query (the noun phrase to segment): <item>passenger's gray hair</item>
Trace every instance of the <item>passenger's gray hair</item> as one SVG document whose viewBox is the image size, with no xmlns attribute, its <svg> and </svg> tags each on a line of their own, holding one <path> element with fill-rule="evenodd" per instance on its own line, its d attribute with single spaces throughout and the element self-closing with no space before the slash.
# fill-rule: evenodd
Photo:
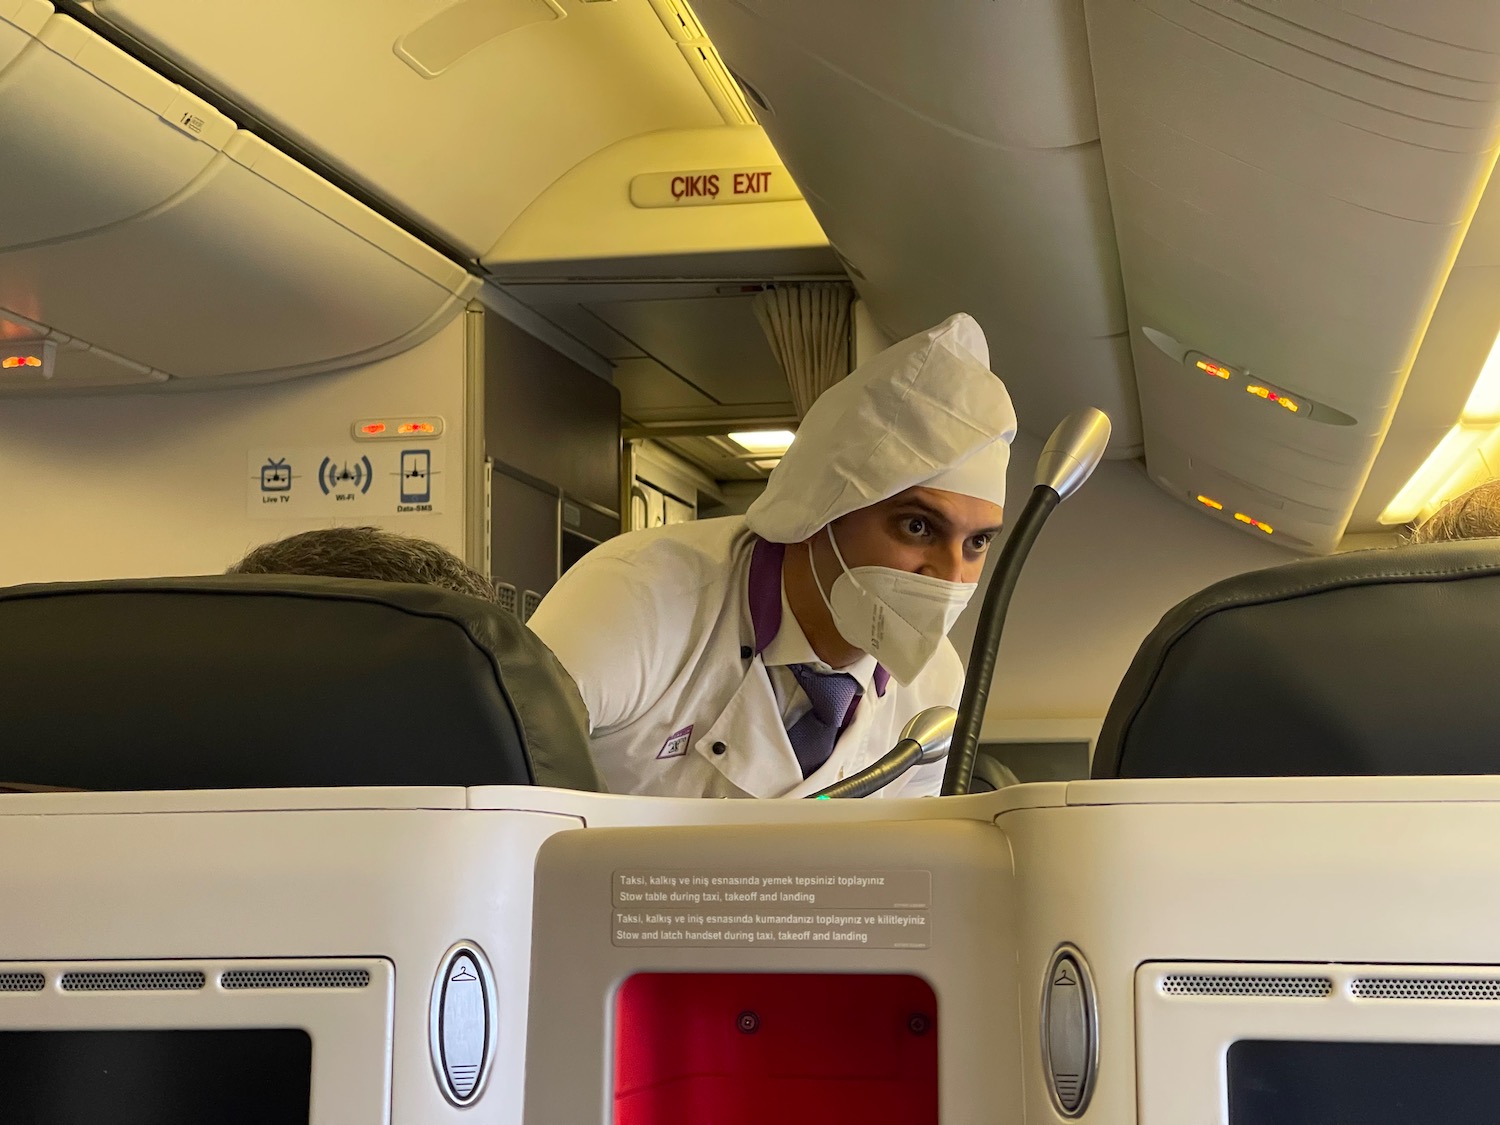
<svg viewBox="0 0 1500 1125">
<path fill-rule="evenodd" d="M 492 602 L 497 600 L 496 590 L 484 577 L 446 549 L 433 542 L 366 526 L 326 528 L 297 534 L 257 547 L 226 571 L 232 574 L 283 574 L 351 578 L 432 585 Z"/>
<path fill-rule="evenodd" d="M 1414 543 L 1426 543 L 1481 538 L 1500 537 L 1500 480 L 1493 480 L 1480 485 L 1450 500 L 1413 531 L 1409 540 Z"/>
</svg>

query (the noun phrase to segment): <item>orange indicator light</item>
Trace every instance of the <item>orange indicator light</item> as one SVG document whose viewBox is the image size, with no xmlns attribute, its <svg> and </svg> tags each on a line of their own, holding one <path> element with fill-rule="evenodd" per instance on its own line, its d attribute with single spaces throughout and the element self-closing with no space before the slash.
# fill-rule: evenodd
<svg viewBox="0 0 1500 1125">
<path fill-rule="evenodd" d="M 1240 522 L 1250 525 L 1267 534 L 1272 534 L 1273 530 L 1270 526 L 1243 513 L 1235 512 L 1234 519 Z"/>
<path fill-rule="evenodd" d="M 1231 371 L 1228 367 L 1206 359 L 1198 359 L 1195 364 L 1197 368 L 1221 379 L 1230 379 Z"/>
<path fill-rule="evenodd" d="M 1294 413 L 1300 411 L 1300 405 L 1292 399 L 1281 393 L 1262 385 L 1250 384 L 1245 387 L 1247 392 L 1269 402 L 1275 403 Z"/>
<path fill-rule="evenodd" d="M 1223 510 L 1223 504 L 1209 497 L 1199 494 L 1196 498 L 1198 502 L 1215 510 Z"/>
<path fill-rule="evenodd" d="M 383 433 L 387 428 L 385 422 L 375 422 L 361 426 L 361 432 L 368 435 L 377 435 Z"/>
<path fill-rule="evenodd" d="M 435 432 L 435 424 L 428 422 L 409 422 L 399 424 L 397 428 L 398 435 L 431 434 Z"/>
<path fill-rule="evenodd" d="M 15 369 L 23 367 L 41 367 L 43 362 L 41 357 L 32 355 L 12 355 L 0 360 L 0 368 L 7 369 Z"/>
</svg>

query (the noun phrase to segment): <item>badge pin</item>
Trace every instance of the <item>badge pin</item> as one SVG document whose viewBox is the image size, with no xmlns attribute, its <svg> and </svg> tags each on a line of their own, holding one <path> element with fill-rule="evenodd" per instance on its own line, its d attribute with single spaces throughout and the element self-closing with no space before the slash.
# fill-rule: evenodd
<svg viewBox="0 0 1500 1125">
<path fill-rule="evenodd" d="M 669 736 L 656 756 L 658 760 L 685 756 L 694 726 L 690 725 Z"/>
</svg>

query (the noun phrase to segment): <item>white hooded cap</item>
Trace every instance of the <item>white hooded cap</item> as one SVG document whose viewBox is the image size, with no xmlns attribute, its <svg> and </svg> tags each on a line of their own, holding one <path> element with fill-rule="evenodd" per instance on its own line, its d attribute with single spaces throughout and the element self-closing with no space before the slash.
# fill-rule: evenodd
<svg viewBox="0 0 1500 1125">
<path fill-rule="evenodd" d="M 791 446 L 745 517 L 749 529 L 770 542 L 795 543 L 806 539 L 834 520 L 919 485 L 977 497 L 1003 506 L 1010 443 L 1016 432 L 1016 417 L 1004 384 L 989 370 L 988 348 L 982 331 L 972 317 L 959 312 L 936 327 L 892 345 L 823 393 L 808 411 Z"/>
</svg>

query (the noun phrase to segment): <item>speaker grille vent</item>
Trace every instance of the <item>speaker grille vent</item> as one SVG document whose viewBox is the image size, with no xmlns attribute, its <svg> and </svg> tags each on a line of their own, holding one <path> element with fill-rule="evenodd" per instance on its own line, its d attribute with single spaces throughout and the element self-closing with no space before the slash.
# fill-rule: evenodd
<svg viewBox="0 0 1500 1125">
<path fill-rule="evenodd" d="M 203 989 L 206 983 L 205 973 L 199 970 L 121 970 L 117 971 L 74 971 L 63 973 L 61 980 L 62 990 L 72 992 L 97 991 L 185 991 Z"/>
<path fill-rule="evenodd" d="M 1363 978 L 1351 981 L 1350 990 L 1353 996 L 1369 999 L 1394 1000 L 1437 1000 L 1492 1001 L 1500 1000 L 1500 978 L 1465 979 L 1379 978 Z"/>
<path fill-rule="evenodd" d="M 227 970 L 220 975 L 220 985 L 227 990 L 260 989 L 345 989 L 368 987 L 371 979 L 369 970 L 361 968 L 319 969 L 261 969 Z"/>
<path fill-rule="evenodd" d="M 39 972 L 0 972 L 0 992 L 30 992 L 41 991 L 45 986 L 45 976 Z"/>
<path fill-rule="evenodd" d="M 1161 979 L 1161 991 L 1168 995 L 1191 996 L 1221 996 L 1308 998 L 1326 998 L 1333 993 L 1333 981 L 1329 978 L 1238 974 L 1230 975 L 1184 974 L 1168 974 Z"/>
</svg>

